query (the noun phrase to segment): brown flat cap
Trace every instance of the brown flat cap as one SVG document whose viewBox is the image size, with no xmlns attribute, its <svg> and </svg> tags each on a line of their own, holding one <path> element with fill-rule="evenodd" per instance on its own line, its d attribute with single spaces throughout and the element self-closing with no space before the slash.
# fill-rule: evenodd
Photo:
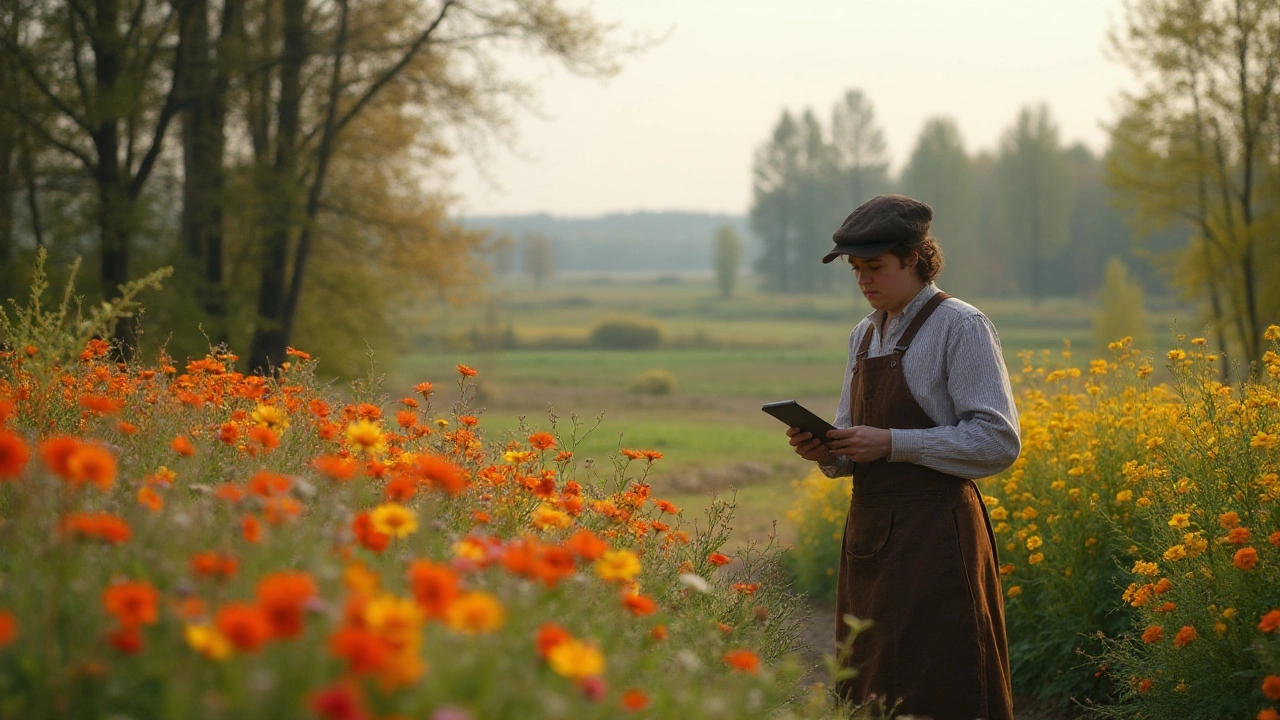
<svg viewBox="0 0 1280 720">
<path fill-rule="evenodd" d="M 908 244 L 923 240 L 927 235 L 933 216 L 932 208 L 927 204 L 903 195 L 881 195 L 868 200 L 853 211 L 833 235 L 835 247 L 823 257 L 823 263 L 828 263 L 843 254 L 864 258 L 876 257 L 900 244 Z"/>
</svg>

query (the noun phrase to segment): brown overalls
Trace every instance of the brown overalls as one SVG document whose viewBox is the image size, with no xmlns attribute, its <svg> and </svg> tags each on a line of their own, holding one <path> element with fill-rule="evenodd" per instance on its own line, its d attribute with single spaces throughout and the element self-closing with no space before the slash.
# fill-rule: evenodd
<svg viewBox="0 0 1280 720">
<path fill-rule="evenodd" d="M 855 638 L 846 666 L 857 669 L 857 676 L 841 684 L 838 691 L 854 703 L 882 698 L 887 708 L 900 698 L 899 714 L 925 715 L 936 720 L 1013 720 L 1003 603 L 994 536 L 975 482 L 915 464 L 890 462 L 884 458 L 855 466 L 853 495 L 845 528 L 838 581 L 837 640 L 843 641 L 849 630 L 841 619 L 846 613 L 875 624 Z M 874 328 L 868 328 L 857 354 L 851 389 L 851 424 L 888 429 L 923 429 L 937 426 L 910 393 L 903 371 L 902 360 L 917 332 L 947 295 L 939 292 L 920 310 L 891 354 L 867 358 Z"/>
</svg>

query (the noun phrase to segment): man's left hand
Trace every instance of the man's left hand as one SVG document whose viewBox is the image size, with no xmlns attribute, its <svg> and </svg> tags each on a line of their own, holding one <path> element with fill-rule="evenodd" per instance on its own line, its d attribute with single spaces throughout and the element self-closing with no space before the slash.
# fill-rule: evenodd
<svg viewBox="0 0 1280 720">
<path fill-rule="evenodd" d="M 869 462 L 882 458 L 888 457 L 891 451 L 891 430 L 865 426 L 857 426 L 852 428 L 831 430 L 826 434 L 831 441 L 829 447 L 834 454 L 849 457 L 856 462 Z"/>
</svg>

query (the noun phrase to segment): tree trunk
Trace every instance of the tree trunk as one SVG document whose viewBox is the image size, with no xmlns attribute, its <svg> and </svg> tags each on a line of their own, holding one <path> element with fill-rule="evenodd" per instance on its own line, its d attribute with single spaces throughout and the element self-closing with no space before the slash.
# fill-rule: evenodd
<svg viewBox="0 0 1280 720">
<path fill-rule="evenodd" d="M 283 361 L 287 339 L 284 332 L 284 310 L 286 267 L 296 199 L 295 185 L 297 174 L 296 162 L 302 91 L 301 75 L 305 54 L 305 25 L 306 0 L 283 0 L 283 50 L 280 66 L 280 96 L 277 111 L 276 159 L 270 177 L 272 199 L 266 211 L 266 230 L 256 326 L 251 347 L 250 364 L 252 369 L 265 372 Z"/>
</svg>

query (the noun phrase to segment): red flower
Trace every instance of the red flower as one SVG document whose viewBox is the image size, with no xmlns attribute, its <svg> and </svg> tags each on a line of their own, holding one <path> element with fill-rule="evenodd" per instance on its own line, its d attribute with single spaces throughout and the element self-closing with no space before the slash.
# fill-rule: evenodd
<svg viewBox="0 0 1280 720">
<path fill-rule="evenodd" d="M 231 603 L 220 608 L 215 617 L 215 622 L 218 629 L 237 650 L 250 653 L 256 652 L 272 637 L 272 628 L 270 620 L 260 607 L 246 603 Z"/>
<path fill-rule="evenodd" d="M 107 638 L 110 644 L 118 650 L 126 654 L 135 654 L 141 651 L 144 641 L 138 626 L 122 626 L 108 634 Z"/>
<path fill-rule="evenodd" d="M 274 638 L 295 638 L 301 634 L 303 606 L 318 593 L 318 587 L 314 579 L 306 572 L 283 571 L 267 575 L 259 583 L 257 587 L 258 606 L 266 616 L 271 625 Z"/>
<path fill-rule="evenodd" d="M 437 564 L 424 560 L 419 560 L 411 563 L 408 571 L 410 587 L 420 607 L 427 618 L 443 618 L 448 608 L 460 593 L 457 574 L 447 566 Z"/>
<path fill-rule="evenodd" d="M 1273 632 L 1280 627 L 1280 609 L 1273 609 L 1264 615 L 1259 623 L 1258 628 L 1261 631 L 1267 633 Z"/>
<path fill-rule="evenodd" d="M 158 594 L 154 587 L 144 581 L 126 581 L 111 584 L 104 589 L 102 599 L 104 609 L 116 618 L 122 626 L 129 627 L 154 624 L 158 616 L 157 610 Z"/>
<path fill-rule="evenodd" d="M 623 604 L 627 611 L 634 616 L 639 617 L 651 614 L 656 611 L 657 605 L 651 596 L 643 595 L 624 593 L 623 598 Z"/>
<path fill-rule="evenodd" d="M 722 566 L 726 564 L 730 561 L 730 558 L 720 553 L 712 553 L 707 556 L 707 560 L 713 565 L 718 566 Z"/>
<path fill-rule="evenodd" d="M 16 620 L 12 613 L 4 610 L 0 610 L 0 649 L 1 649 L 12 643 L 18 632 L 18 628 Z"/>
<path fill-rule="evenodd" d="M 756 654 L 750 651 L 743 649 L 729 651 L 723 655 L 723 661 L 730 667 L 737 671 L 748 673 L 753 675 L 758 673 L 760 664 L 760 660 Z"/>
<path fill-rule="evenodd" d="M 528 440 L 531 446 L 538 450 L 546 450 L 555 447 L 557 443 L 556 439 L 552 434 L 545 432 L 539 432 L 529 436 Z"/>
</svg>

